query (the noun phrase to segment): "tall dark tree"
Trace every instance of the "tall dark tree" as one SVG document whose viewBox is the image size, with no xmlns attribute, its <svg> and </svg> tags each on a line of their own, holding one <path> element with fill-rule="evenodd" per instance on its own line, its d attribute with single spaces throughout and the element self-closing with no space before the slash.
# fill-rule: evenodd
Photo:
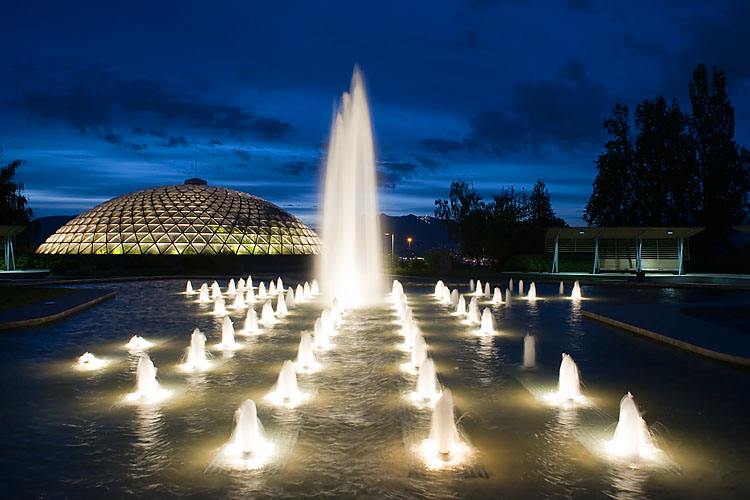
<svg viewBox="0 0 750 500">
<path fill-rule="evenodd" d="M 635 126 L 637 131 L 636 146 L 630 181 L 633 195 L 630 208 L 638 224 L 655 226 L 686 224 L 693 222 L 699 187 L 697 180 L 695 157 L 692 148 L 692 142 L 687 133 L 687 118 L 680 110 L 675 100 L 669 106 L 663 96 L 659 95 L 653 100 L 646 100 L 638 106 L 635 115 Z"/>
<path fill-rule="evenodd" d="M 605 144 L 605 152 L 600 154 L 596 162 L 598 172 L 593 184 L 593 192 L 584 210 L 583 219 L 591 225 L 626 225 L 634 223 L 634 218 L 631 210 L 632 202 L 632 179 L 634 160 L 634 150 L 630 134 L 629 115 L 628 107 L 618 103 L 614 106 L 611 117 L 604 121 L 604 127 L 612 138 Z"/>
<path fill-rule="evenodd" d="M 738 146 L 733 139 L 735 124 L 734 110 L 726 92 L 726 79 L 723 72 L 713 68 L 710 80 L 706 67 L 701 64 L 695 69 L 689 90 L 692 112 L 689 122 L 689 127 L 695 147 L 698 175 L 701 189 L 696 222 L 707 227 L 707 233 L 716 241 L 724 241 L 728 237 L 731 226 L 743 221 L 747 213 L 747 196 L 750 189 L 750 155 L 747 150 Z"/>
<path fill-rule="evenodd" d="M 32 210 L 28 206 L 28 200 L 23 194 L 23 183 L 13 182 L 18 167 L 25 163 L 23 160 L 16 160 L 0 169 L 0 224 L 7 225 L 28 225 L 33 214 Z"/>
<path fill-rule="evenodd" d="M 436 200 L 435 216 L 444 221 L 447 225 L 452 239 L 460 243 L 465 254 L 473 256 L 481 256 L 483 249 L 481 241 L 486 230 L 486 218 L 485 205 L 474 187 L 465 180 L 451 181 L 449 200 Z"/>
<path fill-rule="evenodd" d="M 532 190 L 531 194 L 528 199 L 528 220 L 533 223 L 542 226 L 565 226 L 566 224 L 563 220 L 557 217 L 552 207 L 549 193 L 544 182 L 540 179 L 538 179 Z"/>
</svg>

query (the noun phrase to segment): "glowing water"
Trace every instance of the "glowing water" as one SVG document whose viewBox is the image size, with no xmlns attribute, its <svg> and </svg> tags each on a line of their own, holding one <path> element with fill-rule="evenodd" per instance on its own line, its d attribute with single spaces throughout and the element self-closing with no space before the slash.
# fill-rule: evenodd
<svg viewBox="0 0 750 500">
<path fill-rule="evenodd" d="M 489 307 L 487 307 L 482 311 L 481 321 L 480 334 L 487 335 L 491 335 L 495 333 L 495 323 L 493 314 Z"/>
<path fill-rule="evenodd" d="M 377 218 L 378 210 L 374 147 L 370 115 L 362 72 L 356 67 L 352 77 L 350 93 L 344 94 L 332 126 L 327 160 L 321 236 L 323 250 L 318 261 L 318 276 L 326 296 L 344 298 L 351 306 L 381 299 L 382 277 L 381 234 Z"/>
<path fill-rule="evenodd" d="M 512 278 L 510 278 L 509 281 L 508 290 L 510 290 L 512 292 L 514 288 L 514 283 Z"/>
<path fill-rule="evenodd" d="M 450 296 L 450 302 L 452 307 L 457 307 L 459 302 L 459 293 L 457 289 L 455 289 L 451 291 Z"/>
<path fill-rule="evenodd" d="M 297 370 L 303 371 L 310 371 L 314 369 L 318 366 L 313 349 L 313 341 L 309 333 L 303 333 L 299 344 L 297 357 L 295 363 Z"/>
<path fill-rule="evenodd" d="M 315 320 L 314 325 L 314 348 L 323 350 L 331 348 L 329 337 L 329 333 L 328 329 L 324 326 L 322 317 L 320 317 Z"/>
<path fill-rule="evenodd" d="M 190 346 L 186 350 L 185 359 L 182 368 L 191 371 L 206 370 L 210 365 L 209 359 L 205 348 L 206 338 L 198 328 L 195 328 L 191 336 Z"/>
<path fill-rule="evenodd" d="M 236 286 L 234 279 L 232 277 L 229 282 L 227 291 L 227 295 L 234 295 L 237 293 Z"/>
<path fill-rule="evenodd" d="M 281 291 L 284 290 L 284 286 L 283 281 L 281 277 L 278 277 L 277 280 L 276 285 L 277 291 Z"/>
<path fill-rule="evenodd" d="M 86 352 L 78 358 L 76 366 L 79 370 L 93 371 L 102 368 L 107 365 L 109 361 L 105 359 L 97 358 L 94 354 L 90 352 Z"/>
<path fill-rule="evenodd" d="M 168 396 L 171 392 L 161 388 L 156 378 L 157 371 L 153 363 L 148 355 L 144 353 L 140 355 L 136 370 L 136 379 L 135 392 L 128 395 L 127 399 L 131 401 L 155 402 Z"/>
<path fill-rule="evenodd" d="M 474 295 L 477 296 L 481 296 L 483 293 L 483 289 L 482 282 L 479 280 L 477 280 L 476 285 L 476 287 L 474 291 Z"/>
<path fill-rule="evenodd" d="M 646 458 L 653 458 L 658 451 L 644 419 L 642 418 L 632 395 L 629 393 L 621 399 L 618 423 L 612 440 L 606 443 L 607 450 L 617 456 L 631 461 Z"/>
<path fill-rule="evenodd" d="M 221 297 L 221 291 L 220 287 L 216 281 L 213 281 L 211 285 L 211 299 L 215 301 L 218 297 Z"/>
<path fill-rule="evenodd" d="M 276 314 L 280 316 L 288 314 L 288 310 L 283 289 L 281 289 L 278 294 L 277 301 Z"/>
<path fill-rule="evenodd" d="M 442 300 L 443 296 L 444 296 L 443 292 L 445 287 L 444 283 L 442 280 L 438 280 L 435 286 L 434 293 L 435 298 Z"/>
<path fill-rule="evenodd" d="M 458 300 L 455 313 L 460 316 L 465 316 L 467 313 L 466 303 L 463 294 L 461 294 L 458 299 Z"/>
<path fill-rule="evenodd" d="M 562 281 L 560 281 L 559 288 L 559 293 L 560 295 L 564 295 L 564 282 Z"/>
<path fill-rule="evenodd" d="M 412 351 L 411 362 L 412 370 L 417 370 L 421 367 L 423 362 L 427 359 L 427 346 L 423 336 L 420 334 L 415 335 Z"/>
<path fill-rule="evenodd" d="M 229 316 L 225 316 L 223 320 L 222 327 L 222 333 L 221 342 L 215 346 L 216 348 L 222 350 L 234 350 L 240 348 L 240 345 L 235 342 L 234 331 L 233 323 Z"/>
<path fill-rule="evenodd" d="M 518 294 L 521 296 L 525 295 L 524 294 L 524 283 L 522 279 L 520 279 L 518 283 Z"/>
<path fill-rule="evenodd" d="M 273 449 L 273 444 L 267 441 L 264 436 L 264 430 L 261 422 L 257 415 L 257 409 L 253 400 L 247 399 L 236 411 L 234 417 L 234 427 L 229 442 L 223 446 L 220 459 L 228 461 L 227 465 L 236 468 L 249 470 L 262 468 L 268 460 Z"/>
<path fill-rule="evenodd" d="M 451 391 L 446 389 L 438 400 L 433 411 L 430 434 L 429 439 L 434 442 L 437 452 L 444 455 L 450 454 L 459 443 L 460 445 L 460 439 L 456 425 Z"/>
<path fill-rule="evenodd" d="M 580 286 L 579 281 L 575 280 L 570 298 L 574 300 L 579 300 L 582 298 Z"/>
<path fill-rule="evenodd" d="M 527 295 L 527 299 L 530 300 L 535 300 L 537 299 L 535 283 L 533 282 L 532 282 L 529 288 L 528 294 Z"/>
<path fill-rule="evenodd" d="M 478 304 L 477 296 L 473 296 L 470 302 L 467 318 L 465 321 L 468 324 L 477 324 L 477 325 L 481 323 L 481 319 Z"/>
<path fill-rule="evenodd" d="M 560 398 L 568 400 L 575 400 L 581 396 L 579 369 L 573 359 L 570 355 L 563 353 L 562 356 L 562 360 L 559 372 L 558 391 L 557 393 Z"/>
<path fill-rule="evenodd" d="M 470 293 L 475 291 L 475 284 L 474 279 L 470 279 L 469 286 Z"/>
<path fill-rule="evenodd" d="M 127 349 L 137 351 L 146 349 L 152 346 L 153 344 L 142 337 L 137 335 L 134 335 L 125 346 Z"/>
<path fill-rule="evenodd" d="M 274 313 L 273 307 L 270 300 L 266 300 L 262 308 L 261 312 L 261 316 L 260 323 L 265 326 L 271 326 L 278 322 Z"/>
<path fill-rule="evenodd" d="M 296 374 L 292 361 L 288 360 L 283 363 L 276 385 L 266 397 L 275 404 L 293 408 L 308 396 L 299 391 Z"/>
<path fill-rule="evenodd" d="M 316 296 L 320 294 L 320 290 L 318 280 L 314 279 L 311 284 L 310 287 L 311 292 L 311 296 Z"/>
<path fill-rule="evenodd" d="M 186 295 L 192 295 L 194 292 L 192 284 L 190 280 L 188 280 L 186 286 Z"/>
<path fill-rule="evenodd" d="M 523 368 L 530 369 L 535 368 L 536 364 L 535 345 L 535 336 L 527 334 L 524 338 L 523 363 Z"/>
<path fill-rule="evenodd" d="M 247 313 L 242 331 L 243 335 L 254 335 L 260 333 L 257 314 L 254 308 L 250 308 Z"/>
<path fill-rule="evenodd" d="M 233 308 L 237 310 L 244 310 L 247 306 L 244 299 L 244 293 L 239 290 L 238 289 L 235 295 L 235 299 L 233 304 Z"/>
<path fill-rule="evenodd" d="M 225 302 L 222 296 L 218 296 L 215 300 L 214 303 L 214 307 L 213 314 L 216 315 L 226 315 L 227 311 L 225 306 Z"/>
<path fill-rule="evenodd" d="M 491 294 L 491 288 L 489 282 L 488 282 L 486 283 L 485 284 L 484 293 L 484 297 L 486 298 L 490 298 Z"/>
<path fill-rule="evenodd" d="M 200 288 L 199 293 L 199 302 L 202 303 L 207 303 L 211 300 L 209 295 L 209 291 L 207 283 L 203 283 Z"/>
<path fill-rule="evenodd" d="M 296 303 L 295 293 L 291 286 L 287 290 L 285 302 L 286 300 L 286 306 L 287 310 L 291 309 L 295 307 Z"/>
<path fill-rule="evenodd" d="M 297 284 L 295 291 L 295 295 L 294 297 L 295 303 L 299 303 L 305 300 L 303 285 Z"/>
<path fill-rule="evenodd" d="M 506 298 L 505 300 L 506 306 L 510 306 L 512 298 L 511 291 L 513 289 L 509 288 L 507 289 L 506 290 Z"/>
<path fill-rule="evenodd" d="M 254 290 L 252 286 L 248 286 L 247 289 L 245 299 L 246 304 L 254 304 L 256 301 Z"/>
<path fill-rule="evenodd" d="M 237 293 L 243 293 L 243 295 L 246 291 L 245 286 L 245 282 L 244 278 L 240 278 L 238 281 L 237 286 Z"/>
<path fill-rule="evenodd" d="M 441 396 L 440 386 L 437 377 L 433 360 L 427 357 L 422 363 L 419 369 L 419 373 L 416 386 L 416 390 L 412 395 L 413 399 L 420 401 L 435 401 Z"/>
<path fill-rule="evenodd" d="M 268 295 L 275 295 L 277 292 L 275 283 L 271 280 L 269 283 L 268 291 Z"/>
<path fill-rule="evenodd" d="M 498 287 L 494 287 L 494 292 L 492 298 L 492 304 L 500 304 L 503 302 L 501 289 Z"/>
<path fill-rule="evenodd" d="M 267 295 L 265 285 L 263 282 L 260 282 L 258 286 L 258 291 L 257 295 L 258 299 L 263 300 L 267 299 Z"/>
</svg>

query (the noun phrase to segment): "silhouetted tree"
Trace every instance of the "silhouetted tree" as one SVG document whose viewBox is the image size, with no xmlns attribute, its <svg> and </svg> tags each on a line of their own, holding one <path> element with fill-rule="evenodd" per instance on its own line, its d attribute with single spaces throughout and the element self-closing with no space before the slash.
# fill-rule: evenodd
<svg viewBox="0 0 750 500">
<path fill-rule="evenodd" d="M 750 189 L 750 155 L 746 149 L 738 146 L 733 139 L 735 123 L 734 110 L 726 92 L 726 79 L 723 72 L 713 68 L 710 83 L 707 68 L 701 64 L 694 70 L 689 89 L 692 112 L 689 121 L 689 127 L 694 143 L 697 166 L 697 176 L 700 183 L 700 196 L 697 209 L 697 223 L 706 226 L 708 235 L 716 241 L 725 241 L 732 225 L 744 221 L 747 209 L 747 196 Z"/>
<path fill-rule="evenodd" d="M 585 207 L 583 218 L 588 224 L 601 226 L 612 225 L 626 225 L 635 223 L 631 208 L 633 193 L 632 177 L 633 179 L 634 150 L 630 136 L 629 113 L 628 107 L 618 103 L 614 106 L 611 117 L 604 120 L 604 127 L 612 138 L 605 144 L 605 152 L 599 155 L 596 161 L 597 169 L 597 174 L 593 184 L 593 192 Z"/>
<path fill-rule="evenodd" d="M 23 190 L 23 184 L 13 181 L 17 168 L 26 162 L 22 160 L 16 160 L 0 169 L 0 224 L 11 225 L 28 225 L 33 214 L 32 210 L 27 206 L 28 202 L 27 198 L 22 194 Z"/>
<path fill-rule="evenodd" d="M 482 252 L 482 239 L 486 230 L 486 224 L 487 220 L 484 203 L 474 187 L 464 180 L 451 181 L 449 200 L 436 200 L 435 216 L 447 224 L 451 238 L 455 241 L 460 243 L 465 254 L 473 256 L 480 256 Z"/>
<path fill-rule="evenodd" d="M 557 217 L 552 207 L 549 193 L 544 182 L 540 179 L 538 179 L 532 190 L 532 192 L 528 199 L 528 220 L 533 223 L 542 226 L 566 226 L 565 221 Z"/>
</svg>

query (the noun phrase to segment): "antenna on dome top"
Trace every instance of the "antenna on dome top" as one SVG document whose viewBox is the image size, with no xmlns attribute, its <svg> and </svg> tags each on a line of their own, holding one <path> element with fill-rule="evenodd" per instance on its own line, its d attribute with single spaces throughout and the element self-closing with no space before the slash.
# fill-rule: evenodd
<svg viewBox="0 0 750 500">
<path fill-rule="evenodd" d="M 185 185 L 201 185 L 203 186 L 208 185 L 206 181 L 197 177 L 197 162 L 198 144 L 199 143 L 195 142 L 194 171 L 194 177 L 190 179 L 185 180 Z"/>
</svg>

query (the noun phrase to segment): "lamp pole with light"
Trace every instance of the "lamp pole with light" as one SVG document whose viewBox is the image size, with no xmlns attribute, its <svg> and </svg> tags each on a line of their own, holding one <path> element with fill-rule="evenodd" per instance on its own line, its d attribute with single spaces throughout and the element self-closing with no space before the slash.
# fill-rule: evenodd
<svg viewBox="0 0 750 500">
<path fill-rule="evenodd" d="M 412 237 L 408 237 L 407 239 L 408 247 L 409 253 L 410 251 L 410 246 L 412 241 Z"/>
</svg>

